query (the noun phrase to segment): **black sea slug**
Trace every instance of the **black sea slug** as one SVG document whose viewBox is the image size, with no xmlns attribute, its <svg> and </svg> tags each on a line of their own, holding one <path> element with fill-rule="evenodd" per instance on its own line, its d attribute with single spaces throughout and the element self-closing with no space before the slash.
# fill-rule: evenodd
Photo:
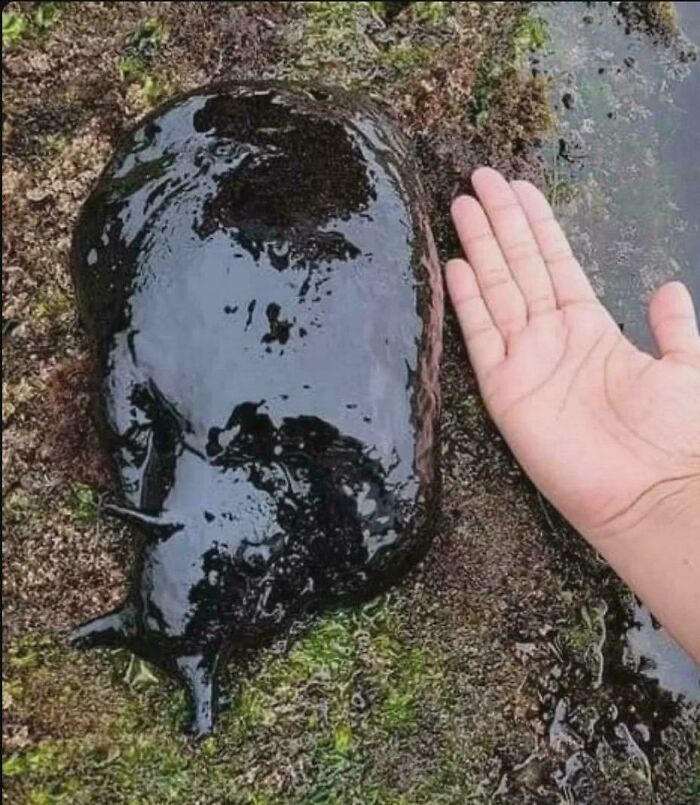
<svg viewBox="0 0 700 805">
<path fill-rule="evenodd" d="M 439 395 L 438 376 L 443 304 L 440 273 L 413 162 L 400 136 L 376 109 L 344 93 L 267 83 L 209 86 L 162 106 L 126 136 L 85 204 L 73 239 L 72 270 L 81 320 L 92 344 L 99 384 L 98 409 L 101 438 L 116 466 L 121 502 L 107 510 L 132 525 L 137 537 L 133 578 L 121 607 L 74 630 L 77 646 L 125 647 L 180 679 L 189 696 L 194 734 L 206 734 L 214 726 L 217 670 L 232 646 L 265 640 L 307 609 L 371 596 L 398 578 L 424 551 L 430 539 L 439 488 L 436 460 Z"/>
</svg>

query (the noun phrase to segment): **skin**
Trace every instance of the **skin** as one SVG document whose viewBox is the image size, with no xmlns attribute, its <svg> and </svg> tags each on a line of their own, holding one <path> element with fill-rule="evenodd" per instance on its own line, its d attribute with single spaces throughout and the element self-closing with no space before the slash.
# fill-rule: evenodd
<svg viewBox="0 0 700 805">
<path fill-rule="evenodd" d="M 649 303 L 649 321 L 660 351 L 657 359 L 631 344 L 595 295 L 546 199 L 530 182 L 508 181 L 491 168 L 479 168 L 471 177 L 477 198 L 459 196 L 452 204 L 452 215 L 466 259 L 452 259 L 446 266 L 447 285 L 487 409 L 521 465 L 541 491 L 611 565 L 693 657 L 700 662 L 700 333 L 691 295 L 683 283 L 669 282 L 658 289 Z"/>
</svg>

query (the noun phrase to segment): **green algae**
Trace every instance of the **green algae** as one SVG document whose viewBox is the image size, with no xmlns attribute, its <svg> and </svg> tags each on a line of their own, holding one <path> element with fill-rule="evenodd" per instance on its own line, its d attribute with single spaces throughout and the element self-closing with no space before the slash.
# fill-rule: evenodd
<svg viewBox="0 0 700 805">
<path fill-rule="evenodd" d="M 166 78 L 149 72 L 149 65 L 139 56 L 129 56 L 121 57 L 117 63 L 117 71 L 121 80 L 127 84 L 136 85 L 136 94 L 145 108 L 153 108 L 166 98 L 171 89 Z"/>
<path fill-rule="evenodd" d="M 22 41 L 28 33 L 29 27 L 27 20 L 23 15 L 15 12 L 3 12 L 2 17 L 2 44 L 5 49 Z"/>
<path fill-rule="evenodd" d="M 99 517 L 99 495 L 90 487 L 84 484 L 73 484 L 68 502 L 73 518 L 80 523 L 87 524 L 97 524 Z"/>
<path fill-rule="evenodd" d="M 65 322 L 74 318 L 74 308 L 72 298 L 60 287 L 48 284 L 41 287 L 32 301 L 29 313 L 31 319 L 40 324 L 47 323 Z"/>
<path fill-rule="evenodd" d="M 414 18 L 422 22 L 432 25 L 438 25 L 444 23 L 452 11 L 450 7 L 452 4 L 448 2 L 414 2 L 410 4 L 410 11 Z"/>
<path fill-rule="evenodd" d="M 153 108 L 166 98 L 170 91 L 169 84 L 165 78 L 155 75 L 146 75 L 139 88 L 139 97 L 147 108 Z"/>
<path fill-rule="evenodd" d="M 55 27 L 61 16 L 60 4 L 56 2 L 43 2 L 38 4 L 34 12 L 30 14 L 12 11 L 2 12 L 2 40 L 3 48 L 10 48 L 28 42 L 48 32 Z"/>
<path fill-rule="evenodd" d="M 369 35 L 371 30 L 383 26 L 368 2 L 309 2 L 304 4 L 305 16 L 301 22 L 301 42 L 299 59 L 288 69 L 288 76 L 295 80 L 306 80 L 316 77 L 321 71 L 326 74 L 328 83 L 336 83 L 347 88 L 358 86 L 371 80 L 381 50 Z"/>
<path fill-rule="evenodd" d="M 495 42 L 488 57 L 482 60 L 474 87 L 471 105 L 473 122 L 482 129 L 488 121 L 491 111 L 510 76 L 521 69 L 524 56 L 543 49 L 549 45 L 550 39 L 546 20 L 529 9 L 523 9 L 517 16 L 512 26 L 510 35 L 502 40 Z M 549 111 L 543 108 L 546 120 L 543 128 L 548 128 Z"/>
<path fill-rule="evenodd" d="M 20 526 L 30 521 L 32 514 L 36 507 L 36 503 L 32 497 L 22 489 L 16 489 L 3 498 L 3 520 L 6 525 L 16 526 Z"/>
<path fill-rule="evenodd" d="M 153 108 L 166 98 L 171 89 L 167 79 L 154 71 L 154 65 L 169 37 L 169 33 L 165 23 L 160 17 L 148 17 L 140 23 L 132 33 L 126 52 L 117 59 L 116 68 L 120 80 L 126 84 L 136 86 L 136 95 L 142 105 L 147 109 Z"/>
<path fill-rule="evenodd" d="M 603 604 L 593 609 L 589 609 L 585 606 L 580 609 L 580 620 L 561 632 L 562 639 L 565 646 L 579 658 L 584 658 L 601 642 L 601 632 L 604 632 L 604 621 L 606 608 Z"/>
<path fill-rule="evenodd" d="M 168 37 L 168 33 L 167 28 L 163 20 L 156 17 L 149 17 L 142 22 L 133 33 L 131 40 L 131 45 L 139 54 L 149 54 L 156 50 L 165 43 Z"/>
<path fill-rule="evenodd" d="M 443 39 L 436 30 L 455 15 L 455 4 L 443 2 L 406 3 L 399 17 L 389 11 L 392 4 L 380 2 L 312 2 L 303 3 L 305 14 L 300 23 L 299 43 L 300 53 L 293 66 L 283 70 L 283 75 L 298 80 L 315 80 L 321 75 L 326 83 L 336 83 L 348 88 L 378 87 L 388 81 L 389 86 L 410 77 L 428 65 L 432 57 L 437 55 Z"/>
<path fill-rule="evenodd" d="M 27 745 L 7 754 L 3 768 L 9 793 L 15 801 L 36 802 L 176 802 L 196 790 L 202 801 L 261 802 L 280 794 L 267 786 L 274 756 L 265 757 L 266 748 L 277 744 L 297 746 L 298 758 L 305 770 L 304 802 L 340 801 L 348 784 L 361 798 L 381 791 L 380 781 L 369 774 L 371 749 L 413 728 L 420 716 L 414 706 L 419 697 L 426 703 L 444 694 L 442 673 L 423 651 L 407 643 L 391 602 L 383 599 L 354 612 L 339 611 L 316 621 L 285 656 L 272 651 L 260 672 L 243 678 L 217 733 L 199 745 L 189 745 L 178 730 L 185 711 L 183 698 L 169 681 L 142 668 L 138 675 L 125 652 L 77 655 L 53 635 L 34 635 L 14 641 L 9 647 L 7 670 L 12 679 L 4 703 L 5 718 L 28 727 Z M 262 769 L 250 777 L 256 758 Z"/>
<path fill-rule="evenodd" d="M 404 39 L 392 44 L 391 40 L 384 44 L 375 38 L 385 30 L 382 5 L 365 2 L 309 2 L 305 4 L 306 15 L 302 23 L 300 57 L 288 72 L 289 77 L 298 80 L 314 79 L 322 72 L 327 83 L 336 83 L 347 88 L 355 88 L 370 85 L 389 71 L 401 75 L 421 66 L 433 48 L 427 45 L 418 46 Z"/>
</svg>

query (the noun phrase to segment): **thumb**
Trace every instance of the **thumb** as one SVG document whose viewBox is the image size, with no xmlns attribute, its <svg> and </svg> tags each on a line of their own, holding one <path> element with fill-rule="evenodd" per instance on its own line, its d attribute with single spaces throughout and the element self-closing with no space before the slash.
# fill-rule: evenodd
<svg viewBox="0 0 700 805">
<path fill-rule="evenodd" d="M 649 319 L 652 330 L 662 356 L 671 353 L 700 353 L 700 335 L 698 329 L 698 322 L 690 292 L 684 284 L 674 281 L 663 285 L 654 293 L 649 306 Z"/>
</svg>

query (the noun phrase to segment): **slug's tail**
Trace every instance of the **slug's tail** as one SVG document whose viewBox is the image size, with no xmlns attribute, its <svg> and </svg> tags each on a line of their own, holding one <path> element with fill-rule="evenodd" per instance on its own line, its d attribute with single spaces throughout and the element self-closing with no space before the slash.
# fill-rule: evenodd
<svg viewBox="0 0 700 805">
<path fill-rule="evenodd" d="M 75 628 L 69 635 L 69 640 L 74 647 L 82 649 L 97 648 L 122 648 L 127 646 L 133 632 L 133 620 L 127 607 L 122 607 L 107 614 L 88 621 Z"/>
<path fill-rule="evenodd" d="M 216 678 L 218 662 L 218 651 L 209 651 L 205 653 L 179 656 L 175 660 L 174 672 L 185 689 L 190 707 L 190 720 L 187 731 L 196 739 L 204 738 L 213 731 L 216 713 Z M 70 643 L 78 649 L 101 648 L 133 648 L 135 628 L 132 609 L 127 604 L 105 615 L 86 622 L 72 631 L 69 636 Z M 172 673 L 173 667 L 170 663 L 168 668 Z"/>
<path fill-rule="evenodd" d="M 210 735 L 213 729 L 216 715 L 216 685 L 217 657 L 212 659 L 204 655 L 186 655 L 178 658 L 176 662 L 177 674 L 186 691 L 189 700 L 191 716 L 187 731 L 196 739 L 200 739 Z"/>
</svg>

